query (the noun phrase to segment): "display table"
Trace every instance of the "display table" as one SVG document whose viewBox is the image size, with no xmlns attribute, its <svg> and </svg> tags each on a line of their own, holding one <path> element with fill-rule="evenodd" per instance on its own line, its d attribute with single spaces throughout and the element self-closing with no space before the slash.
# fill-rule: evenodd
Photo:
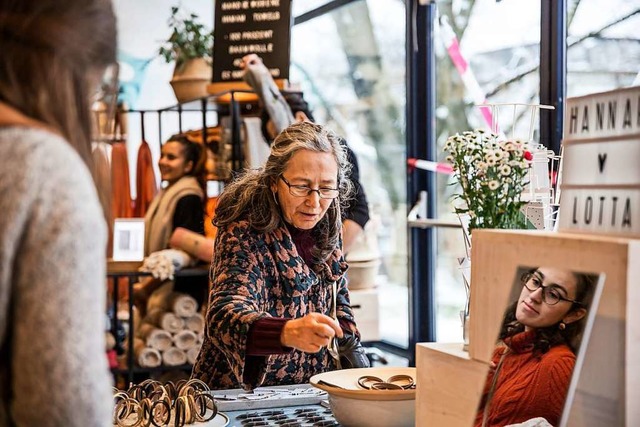
<svg viewBox="0 0 640 427">
<path fill-rule="evenodd" d="M 419 379 L 417 397 L 417 425 L 440 425 L 470 427 L 480 398 L 488 366 L 518 267 L 548 266 L 582 272 L 604 274 L 606 279 L 580 374 L 566 419 L 568 426 L 583 426 L 640 425 L 640 356 L 640 287 L 637 283 L 640 277 L 640 240 L 580 234 L 506 230 L 478 230 L 473 232 L 469 337 L 470 341 L 468 354 L 455 347 L 439 344 L 418 344 L 416 361 Z"/>
</svg>

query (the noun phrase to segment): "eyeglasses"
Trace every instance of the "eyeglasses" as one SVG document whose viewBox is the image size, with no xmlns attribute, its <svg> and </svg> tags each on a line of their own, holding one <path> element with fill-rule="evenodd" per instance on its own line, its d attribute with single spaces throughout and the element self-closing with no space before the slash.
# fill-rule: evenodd
<svg viewBox="0 0 640 427">
<path fill-rule="evenodd" d="M 313 189 L 307 186 L 295 185 L 290 184 L 284 177 L 285 176 L 280 176 L 283 182 L 287 185 L 289 189 L 289 193 L 293 196 L 298 197 L 307 197 L 313 193 L 313 192 L 317 192 L 320 198 L 325 199 L 336 199 L 339 195 L 339 189 L 331 188 L 327 188 Z"/>
<path fill-rule="evenodd" d="M 542 301 L 548 305 L 555 305 L 561 301 L 565 301 L 573 303 L 573 304 L 582 305 L 581 302 L 563 297 L 556 286 L 544 286 L 541 280 L 533 274 L 527 274 L 521 279 L 525 288 L 532 292 L 542 288 Z"/>
</svg>

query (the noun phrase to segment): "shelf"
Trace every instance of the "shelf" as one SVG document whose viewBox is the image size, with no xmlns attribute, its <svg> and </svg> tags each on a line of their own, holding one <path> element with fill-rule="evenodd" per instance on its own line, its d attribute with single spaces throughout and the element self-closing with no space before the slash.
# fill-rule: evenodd
<svg viewBox="0 0 640 427">
<path fill-rule="evenodd" d="M 107 259 L 107 274 L 110 276 L 116 276 L 123 275 L 121 276 L 131 275 L 135 273 L 135 275 L 149 275 L 149 273 L 144 273 L 137 270 L 142 266 L 142 261 L 115 261 L 111 259 Z"/>
<path fill-rule="evenodd" d="M 112 277 L 141 276 L 151 276 L 151 273 L 139 271 L 139 269 L 142 265 L 142 261 L 119 261 L 107 260 L 107 276 Z M 203 264 L 180 270 L 173 275 L 176 277 L 194 277 L 207 276 L 209 271 L 209 264 Z"/>
<path fill-rule="evenodd" d="M 146 374 L 151 373 L 163 372 L 173 370 L 191 370 L 194 365 L 188 364 L 182 364 L 184 365 L 170 366 L 166 366 L 162 365 L 157 367 L 149 368 L 135 366 L 130 369 L 124 368 L 112 368 L 111 370 L 112 374 L 117 375 L 128 375 L 131 371 L 133 374 L 146 373 Z"/>
<path fill-rule="evenodd" d="M 459 221 L 450 220 L 430 219 L 416 219 L 412 220 L 408 220 L 407 225 L 412 228 L 420 228 L 424 229 L 429 228 L 461 228 L 461 225 Z"/>
</svg>

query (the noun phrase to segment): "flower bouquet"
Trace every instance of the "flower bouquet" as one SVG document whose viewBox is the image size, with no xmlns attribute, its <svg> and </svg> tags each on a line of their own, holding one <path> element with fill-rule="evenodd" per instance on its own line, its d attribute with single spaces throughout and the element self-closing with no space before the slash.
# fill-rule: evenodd
<svg viewBox="0 0 640 427">
<path fill-rule="evenodd" d="M 443 149 L 448 153 L 446 160 L 452 165 L 455 178 L 462 191 L 453 197 L 459 202 L 455 208 L 463 226 L 465 247 L 467 255 L 458 259 L 467 297 L 464 309 L 460 312 L 463 329 L 463 338 L 465 349 L 468 344 L 468 333 L 470 294 L 470 261 L 471 231 L 476 228 L 522 229 L 527 227 L 527 219 L 520 209 L 527 203 L 520 198 L 528 183 L 529 171 L 533 157 L 528 144 L 516 139 L 500 140 L 497 134 L 481 130 L 474 130 L 451 136 L 447 140 Z"/>
<path fill-rule="evenodd" d="M 451 136 L 447 140 L 443 149 L 448 153 L 446 160 L 452 164 L 456 180 L 461 187 L 462 192 L 454 196 L 460 203 L 455 207 L 456 213 L 469 215 L 469 232 L 476 228 L 522 229 L 527 227 L 527 219 L 520 211 L 525 202 L 521 200 L 521 195 L 525 189 L 532 156 L 529 145 L 519 140 L 499 140 L 497 134 L 482 130 L 474 130 Z"/>
</svg>

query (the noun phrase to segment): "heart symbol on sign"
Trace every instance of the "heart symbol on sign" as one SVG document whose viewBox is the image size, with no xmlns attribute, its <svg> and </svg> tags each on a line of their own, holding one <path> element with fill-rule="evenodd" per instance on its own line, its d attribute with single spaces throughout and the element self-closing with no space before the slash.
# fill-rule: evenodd
<svg viewBox="0 0 640 427">
<path fill-rule="evenodd" d="M 604 168 L 604 164 L 606 160 L 607 156 L 606 152 L 605 154 L 598 154 L 599 168 L 600 173 L 602 173 Z"/>
</svg>

